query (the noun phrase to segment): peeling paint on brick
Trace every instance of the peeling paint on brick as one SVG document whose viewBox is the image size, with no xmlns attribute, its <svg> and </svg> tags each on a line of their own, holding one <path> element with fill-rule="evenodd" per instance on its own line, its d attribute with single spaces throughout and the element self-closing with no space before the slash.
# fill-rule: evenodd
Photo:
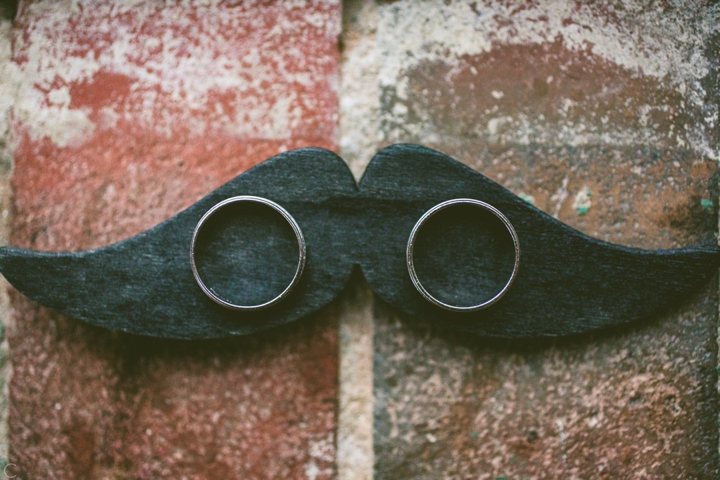
<svg viewBox="0 0 720 480">
<path fill-rule="evenodd" d="M 455 123 L 474 130 L 478 140 L 508 144 L 590 145 L 599 144 L 625 146 L 649 143 L 671 147 L 684 147 L 715 160 L 720 159 L 717 141 L 718 105 L 708 97 L 704 81 L 709 74 L 710 62 L 705 51 L 708 38 L 719 33 L 720 7 L 697 0 L 681 0 L 650 5 L 645 2 L 582 4 L 576 2 L 545 0 L 522 4 L 502 1 L 468 2 L 445 2 L 437 0 L 416 8 L 412 1 L 399 1 L 381 7 L 380 31 L 382 58 L 381 83 L 386 94 L 394 99 L 384 108 L 385 142 L 394 142 L 409 135 L 436 143 L 441 137 L 436 127 L 449 121 L 418 109 L 412 84 L 427 100 L 443 94 L 450 104 L 461 108 L 463 96 L 474 95 L 491 97 L 497 104 Z M 605 80 L 600 91 L 583 93 L 581 87 L 572 84 L 579 71 Z M 508 57 L 518 57 L 505 72 L 493 70 L 493 63 Z M 637 102 L 631 88 L 653 89 L 658 92 Z M 536 76 L 526 85 L 516 82 L 523 72 L 532 71 Z M 428 85 L 414 79 L 424 72 L 433 72 Z M 524 91 L 547 99 L 528 103 Z M 520 62 L 529 55 L 537 58 L 536 64 Z M 505 106 L 514 102 L 523 106 L 512 111 Z M 559 69 L 539 67 L 546 61 Z M 448 87 L 437 89 L 444 80 Z"/>
<path fill-rule="evenodd" d="M 23 80 L 13 112 L 13 140 L 16 154 L 32 171 L 33 188 L 16 192 L 15 204 L 20 210 L 33 211 L 23 221 L 31 227 L 35 248 L 55 250 L 95 247 L 109 244 L 117 231 L 136 233 L 157 224 L 252 165 L 279 151 L 306 146 L 333 148 L 337 140 L 337 112 L 339 5 L 334 2 L 261 4 L 222 2 L 167 6 L 151 2 L 38 2 L 23 4 L 17 22 L 13 57 Z M 46 224 L 60 221 L 72 223 L 72 228 L 48 229 Z M 88 231 L 84 245 L 71 232 Z M 99 183 L 94 171 L 105 171 L 105 179 Z M 60 192 L 73 192 L 74 197 L 61 199 Z M 143 213 L 127 214 L 129 206 Z M 209 162 L 218 165 L 209 170 L 204 167 Z M 33 193 L 36 189 L 47 193 L 41 197 Z"/>
<path fill-rule="evenodd" d="M 11 110 L 15 102 L 19 85 L 19 73 L 16 65 L 11 61 L 12 25 L 10 21 L 2 19 L 0 22 L 0 171 L 6 173 L 11 169 L 12 163 L 11 145 L 9 145 L 10 139 L 10 128 L 11 122 L 10 118 Z M 8 217 L 5 214 L 3 218 Z M 6 236 L 5 232 L 2 236 Z"/>
<path fill-rule="evenodd" d="M 12 244 L 43 250 L 78 250 L 111 244 L 152 227 L 239 174 L 280 151 L 312 145 L 334 149 L 337 145 L 339 58 L 337 44 L 341 13 L 339 2 L 235 2 L 73 1 L 24 2 L 15 25 L 14 61 L 23 79 L 10 123 L 15 157 Z M 10 385 L 10 459 L 19 478 L 67 479 L 99 478 L 328 479 L 335 477 L 338 362 L 337 307 L 331 306 L 301 322 L 258 335 L 214 342 L 182 342 L 134 337 L 99 329 L 50 312 L 14 292 L 10 297 L 17 328 L 9 335 L 15 379 Z"/>
<path fill-rule="evenodd" d="M 333 41 L 339 34 L 339 21 L 335 17 L 336 5 L 319 3 L 309 11 L 305 2 L 283 3 L 267 6 L 268 15 L 258 16 L 256 2 L 239 2 L 232 8 L 227 1 L 192 2 L 188 5 L 167 5 L 153 2 L 67 1 L 63 3 L 39 1 L 24 4 L 17 24 L 25 33 L 16 40 L 14 58 L 22 70 L 23 80 L 15 113 L 35 141 L 47 136 L 56 146 L 80 146 L 90 137 L 125 123 L 169 137 L 174 134 L 200 136 L 220 133 L 243 138 L 283 140 L 300 136 L 334 138 L 335 128 L 306 121 L 307 111 L 326 108 L 336 101 L 337 80 L 332 71 L 335 57 L 319 50 L 327 47 L 312 41 L 319 35 Z M 96 109 L 98 97 L 102 97 L 102 108 Z"/>
<path fill-rule="evenodd" d="M 684 336 L 709 336 L 714 327 L 701 316 L 712 315 L 713 301 L 706 301 L 702 310 L 678 315 L 674 312 L 641 329 L 533 345 L 478 341 L 444 333 L 397 317 L 385 307 L 377 311 L 377 334 L 401 343 L 401 348 L 378 341 L 380 359 L 388 357 L 376 372 L 378 394 L 376 451 L 380 452 L 376 479 L 418 478 L 493 479 L 497 477 L 545 479 L 568 478 L 712 478 L 714 441 L 707 442 L 716 435 L 714 424 L 697 422 L 697 414 L 713 419 L 714 401 L 704 371 L 714 353 L 708 345 L 682 346 Z M 708 287 L 700 298 L 715 298 Z M 666 350 L 658 351 L 649 345 L 667 345 Z M 400 359 L 398 351 L 409 352 Z"/>
<path fill-rule="evenodd" d="M 532 198 L 536 207 L 595 238 L 641 248 L 666 248 L 716 241 L 717 210 L 703 207 L 703 198 L 718 205 L 715 95 L 707 68 L 715 62 L 703 48 L 713 37 L 718 12 L 716 5 L 666 2 L 647 7 L 635 2 L 597 2 L 590 5 L 566 2 L 429 2 L 421 6 L 402 0 L 379 6 L 378 47 L 382 55 L 381 116 L 382 144 L 403 141 L 422 143 L 446 152 L 514 192 Z M 402 316 L 389 306 L 377 304 L 375 316 L 375 454 L 377 479 L 616 478 L 717 478 L 717 287 L 711 284 L 681 305 L 634 327 L 557 341 L 503 342 L 450 334 Z M 664 18 L 674 8 L 683 12 Z"/>
</svg>

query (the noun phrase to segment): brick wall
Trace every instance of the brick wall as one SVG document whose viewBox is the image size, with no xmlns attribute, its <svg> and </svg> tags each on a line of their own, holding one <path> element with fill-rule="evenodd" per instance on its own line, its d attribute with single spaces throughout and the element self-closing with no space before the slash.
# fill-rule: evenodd
<svg viewBox="0 0 720 480">
<path fill-rule="evenodd" d="M 0 20 L 0 218 L 0 237 L 11 244 L 42 250 L 78 250 L 107 245 L 156 225 L 251 166 L 280 151 L 314 144 L 340 152 L 358 178 L 375 149 L 396 142 L 418 142 L 448 153 L 575 228 L 603 240 L 643 248 L 667 248 L 714 241 L 717 229 L 718 87 L 716 74 L 720 12 L 709 3 L 684 0 L 649 5 L 640 1 L 581 4 L 559 0 L 531 2 L 347 2 L 202 2 L 22 1 L 13 20 Z M 336 302 L 301 322 L 250 337 L 218 341 L 184 342 L 142 338 L 102 330 L 46 310 L 9 288 L 10 301 L 3 300 L 5 396 L 0 421 L 0 449 L 11 473 L 22 479 L 268 479 L 396 479 L 717 478 L 717 287 L 710 284 L 680 306 L 630 328 L 549 342 L 502 342 L 452 335 L 409 320 L 371 295 L 358 274 Z"/>
<path fill-rule="evenodd" d="M 21 80 L 13 111 L 13 244 L 43 250 L 77 250 L 105 245 L 140 232 L 169 217 L 253 165 L 281 151 L 307 145 L 335 148 L 337 127 L 338 39 L 340 4 L 320 2 L 305 5 L 228 3 L 166 6 L 152 2 L 89 2 L 79 3 L 23 2 L 15 23 L 12 58 Z M 325 479 L 334 477 L 337 377 L 337 311 L 331 307 L 301 323 L 258 336 L 224 341 L 188 343 L 139 338 L 99 329 L 56 315 L 13 293 L 15 327 L 9 337 L 14 379 L 10 386 L 9 440 L 12 469 L 22 478 L 308 478 Z"/>
</svg>

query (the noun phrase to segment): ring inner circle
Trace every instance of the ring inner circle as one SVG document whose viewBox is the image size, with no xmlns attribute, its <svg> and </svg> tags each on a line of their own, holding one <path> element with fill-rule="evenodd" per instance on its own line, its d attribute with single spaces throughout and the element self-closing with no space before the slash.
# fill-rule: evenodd
<svg viewBox="0 0 720 480">
<path fill-rule="evenodd" d="M 292 281 L 297 271 L 300 251 L 296 234 L 291 226 L 281 213 L 266 204 L 250 201 L 239 201 L 224 205 L 207 218 L 197 234 L 195 245 L 195 267 L 203 282 L 217 297 L 236 305 L 261 305 L 281 295 Z"/>
<path fill-rule="evenodd" d="M 413 249 L 413 258 L 416 275 L 427 292 L 440 302 L 460 308 L 467 308 L 487 302 L 501 292 L 513 275 L 516 258 L 515 244 L 508 228 L 497 215 L 483 207 L 469 203 L 457 203 L 440 208 L 422 224 L 417 231 Z"/>
</svg>

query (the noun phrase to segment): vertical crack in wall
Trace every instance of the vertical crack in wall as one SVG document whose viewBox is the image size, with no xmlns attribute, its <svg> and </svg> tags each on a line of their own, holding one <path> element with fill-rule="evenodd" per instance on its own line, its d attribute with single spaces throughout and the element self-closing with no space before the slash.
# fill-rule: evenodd
<svg viewBox="0 0 720 480">
<path fill-rule="evenodd" d="M 343 304 L 340 322 L 340 377 L 337 457 L 339 480 L 372 480 L 374 464 L 373 433 L 373 296 L 365 282 L 356 274 L 342 300 Z M 374 2 L 349 0 L 343 3 L 343 30 L 340 47 L 342 51 L 340 103 L 340 153 L 347 163 L 358 180 L 376 149 L 379 121 L 378 59 L 376 45 L 377 8 Z"/>
</svg>

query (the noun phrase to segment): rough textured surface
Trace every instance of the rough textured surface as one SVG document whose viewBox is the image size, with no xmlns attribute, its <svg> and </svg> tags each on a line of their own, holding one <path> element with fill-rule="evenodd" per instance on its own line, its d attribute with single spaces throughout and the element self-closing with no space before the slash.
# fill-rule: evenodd
<svg viewBox="0 0 720 480">
<path fill-rule="evenodd" d="M 13 59 L 20 69 L 22 80 L 13 112 L 17 125 L 14 136 L 16 162 L 32 172 L 32 187 L 15 191 L 17 209 L 33 212 L 21 220 L 34 248 L 51 250 L 76 249 L 101 246 L 159 223 L 241 172 L 277 152 L 303 146 L 334 147 L 337 113 L 339 6 L 333 2 L 302 5 L 271 3 L 266 6 L 213 2 L 170 7 L 150 2 L 102 2 L 78 3 L 30 2 L 23 4 L 17 21 Z M 48 231 L 45 220 L 64 221 L 64 228 Z M 55 198 L 72 194 L 71 201 Z"/>
<path fill-rule="evenodd" d="M 10 182 L 9 175 L 12 164 L 12 154 L 9 146 L 10 112 L 14 101 L 17 85 L 14 65 L 11 61 L 12 24 L 5 14 L 11 14 L 9 4 L 5 10 L 0 5 L 0 244 L 4 245 L 8 243 L 10 203 Z M 0 396 L 0 467 L 7 463 L 8 451 L 7 417 L 8 413 L 8 383 L 11 373 L 11 369 L 5 332 L 12 328 L 9 310 L 8 286 L 4 279 L 0 281 L 0 316 L 2 320 L 2 341 L 0 353 L 0 377 L 1 381 Z"/>
<path fill-rule="evenodd" d="M 643 1 L 607 1 L 585 5 L 567 1 L 541 0 L 527 4 L 490 0 L 482 2 L 446 1 L 435 1 L 418 8 L 413 2 L 403 1 L 382 7 L 379 26 L 380 48 L 383 61 L 380 79 L 384 97 L 382 130 L 387 141 L 420 136 L 427 142 L 446 142 L 448 133 L 490 143 L 510 144 L 650 146 L 686 148 L 718 160 L 717 140 L 718 105 L 708 96 L 713 88 L 712 38 L 718 34 L 719 6 L 700 0 L 676 0 L 649 4 Z"/>
<path fill-rule="evenodd" d="M 101 246 L 134 235 L 171 216 L 252 165 L 288 148 L 312 145 L 334 147 L 337 117 L 339 5 L 333 2 L 245 4 L 201 2 L 167 6 L 151 2 L 24 2 L 15 25 L 13 58 L 23 80 L 13 112 L 13 138 L 15 160 L 13 245 L 50 250 L 77 250 Z M 16 295 L 12 299 L 17 328 L 9 339 L 16 372 L 10 388 L 10 460 L 17 465 L 16 474 L 23 478 L 189 478 L 332 478 L 335 470 L 335 428 L 337 385 L 337 312 L 331 307 L 302 324 L 245 340 L 199 344 L 140 339 L 93 328 L 46 311 Z"/>
<path fill-rule="evenodd" d="M 621 244 L 646 248 L 671 247 L 713 240 L 716 229 L 716 94 L 712 72 L 716 61 L 705 49 L 717 24 L 717 7 L 686 2 L 648 7 L 632 2 L 584 5 L 568 2 L 503 3 L 499 2 L 435 2 L 421 7 L 402 1 L 379 6 L 378 48 L 382 57 L 382 142 L 410 141 L 429 144 L 467 163 L 552 215 L 590 235 Z M 386 306 L 378 305 L 375 318 L 375 429 L 376 479 L 427 478 L 717 478 L 716 297 L 712 285 L 682 306 L 638 327 L 554 343 L 489 343 L 417 327 Z M 672 26 L 665 22 L 669 11 L 677 12 Z M 682 28 L 686 35 L 674 35 L 674 28 Z"/>
<path fill-rule="evenodd" d="M 435 146 L 479 170 L 547 212 L 593 236 L 631 246 L 659 249 L 711 239 L 716 226 L 715 159 L 717 155 L 717 101 L 704 97 L 713 89 L 713 37 L 718 7 L 699 1 L 603 2 L 586 5 L 563 1 L 511 2 L 416 2 L 345 3 L 361 22 L 353 40 L 344 39 L 344 75 L 351 87 L 340 119 L 343 151 L 357 177 L 370 157 L 363 149 L 403 140 Z M 16 243 L 53 250 L 98 247 L 139 232 L 174 214 L 249 166 L 281 150 L 311 144 L 332 147 L 337 130 L 336 89 L 338 5 L 265 4 L 239 6 L 213 1 L 172 6 L 141 2 L 68 2 L 24 3 L 16 34 L 16 62 L 0 73 L 0 109 L 21 98 L 10 144 L 18 161 Z M 376 478 L 716 478 L 714 368 L 716 297 L 709 287 L 681 308 L 638 328 L 543 345 L 480 343 L 415 326 L 381 303 L 376 307 Z M 13 382 L 13 453 L 33 477 L 84 478 L 327 478 L 333 466 L 333 360 L 314 356 L 337 349 L 334 314 L 341 312 L 357 341 L 346 353 L 368 359 L 367 319 L 351 324 L 370 303 L 350 294 L 341 309 L 333 306 L 312 321 L 248 340 L 188 345 L 113 336 L 44 311 L 18 297 L 14 304 L 21 329 L 13 338 L 23 382 Z M 349 464 L 368 470 L 368 441 L 349 446 L 359 463 L 338 461 L 350 479 Z M 346 390 L 346 405 L 368 409 L 367 385 Z M 24 79 L 20 96 L 5 87 L 16 70 Z M 346 368 L 342 382 L 359 380 Z M 383 93 L 373 93 L 375 71 Z"/>
<path fill-rule="evenodd" d="M 716 274 L 720 248 L 713 243 L 671 251 L 648 251 L 609 244 L 584 235 L 538 210 L 516 195 L 468 167 L 437 151 L 413 144 L 401 144 L 382 149 L 369 164 L 360 184 L 360 193 L 363 197 L 362 215 L 356 215 L 361 224 L 361 268 L 372 290 L 381 298 L 417 319 L 426 320 L 434 325 L 482 335 L 509 338 L 526 338 L 577 334 L 604 327 L 614 326 L 652 316 L 685 299 Z M 506 215 L 516 231 L 520 246 L 521 267 L 511 288 L 499 302 L 485 309 L 469 312 L 452 312 L 429 304 L 414 287 L 407 272 L 406 246 L 415 222 L 432 207 L 453 198 L 474 198 L 493 205 Z M 503 288 L 513 269 L 516 257 L 508 231 L 496 217 L 479 218 L 478 209 L 459 206 L 436 213 L 417 234 L 413 256 L 418 276 L 431 292 L 452 305 L 472 305 L 489 299 Z"/>
<path fill-rule="evenodd" d="M 720 263 L 720 247 L 710 244 L 671 250 L 641 250 L 610 244 L 582 234 L 537 209 L 498 184 L 444 154 L 412 143 L 385 148 L 372 157 L 358 189 L 346 164 L 328 149 L 307 148 L 281 153 L 223 185 L 187 209 L 152 229 L 107 247 L 79 252 L 44 252 L 14 247 L 0 248 L 0 271 L 16 290 L 51 310 L 102 327 L 132 334 L 179 339 L 206 339 L 248 334 L 298 320 L 329 304 L 346 284 L 356 263 L 376 295 L 407 313 L 441 327 L 488 336 L 515 338 L 570 335 L 645 319 L 681 302 L 714 276 Z M 278 304 L 256 311 L 236 311 L 216 304 L 199 288 L 193 274 L 189 252 L 196 224 L 215 204 L 240 195 L 254 195 L 278 202 L 294 217 L 303 233 L 307 262 L 295 288 Z M 204 224 L 194 244 L 194 264 L 206 288 L 235 303 L 256 305 L 279 295 L 296 275 L 299 241 L 282 216 L 254 202 L 228 205 Z M 413 257 L 419 278 L 432 294 L 454 305 L 470 305 L 485 301 L 503 289 L 514 267 L 522 263 L 511 288 L 497 304 L 476 312 L 451 312 L 429 304 L 414 287 L 407 273 L 406 248 L 412 227 L 429 208 L 451 198 L 474 198 L 496 206 L 514 226 L 520 248 L 516 252 L 507 229 L 496 216 L 476 207 L 456 206 L 433 215 L 415 237 Z"/>
<path fill-rule="evenodd" d="M 715 284 L 693 299 L 691 307 L 672 311 L 639 328 L 572 340 L 538 343 L 503 343 L 450 335 L 397 317 L 391 309 L 383 305 L 376 309 L 376 478 L 388 479 L 485 478 L 716 478 L 717 465 L 715 364 L 714 324 L 706 319 L 716 316 Z"/>
<path fill-rule="evenodd" d="M 359 275 L 352 278 L 348 289 L 350 293 L 342 298 L 343 312 L 340 318 L 340 372 L 338 429 L 337 434 L 338 480 L 372 480 L 374 468 L 373 435 L 373 311 L 374 297 Z M 374 1 L 350 0 L 343 3 L 343 26 L 340 46 L 342 55 L 340 101 L 340 154 L 347 162 L 358 181 L 365 167 L 375 153 L 378 133 L 380 104 L 378 79 L 379 65 L 376 44 L 377 6 Z"/>
<path fill-rule="evenodd" d="M 99 326 L 132 334 L 177 339 L 207 339 L 249 334 L 300 319 L 330 303 L 345 286 L 357 261 L 355 225 L 362 203 L 356 199 L 357 187 L 347 166 L 337 155 L 325 149 L 305 148 L 281 153 L 225 184 L 174 217 L 147 231 L 109 246 L 81 252 L 43 252 L 13 247 L 0 248 L 0 270 L 13 287 L 30 299 L 57 312 Z M 220 202 L 240 195 L 254 195 L 278 202 L 294 217 L 303 232 L 307 261 L 296 286 L 285 299 L 270 307 L 253 311 L 238 311 L 215 304 L 199 287 L 193 274 L 189 252 L 194 229 L 205 213 Z M 285 219 L 257 209 L 258 203 L 246 203 L 227 215 L 221 212 L 204 224 L 195 244 L 195 265 L 205 285 L 222 297 L 241 304 L 257 304 L 271 299 L 283 291 L 294 277 L 298 262 L 298 241 Z M 678 284 L 687 278 L 678 270 Z M 691 281 L 701 277 L 692 272 Z"/>
<path fill-rule="evenodd" d="M 235 478 L 239 479 L 332 478 L 335 467 L 334 427 L 337 372 L 336 310 L 329 309 L 310 321 L 240 340 L 189 343 L 133 337 L 110 332 L 55 315 L 16 295 L 13 300 L 20 337 L 10 337 L 15 371 L 10 389 L 10 461 L 16 465 L 12 471 L 22 478 Z"/>
<path fill-rule="evenodd" d="M 345 295 L 340 298 L 342 308 L 340 318 L 340 377 L 338 405 L 337 454 L 337 472 L 339 480 L 369 480 L 373 478 L 374 461 L 373 448 L 373 311 L 374 297 L 359 275 L 352 277 Z"/>
<path fill-rule="evenodd" d="M 358 182 L 370 160 L 377 150 L 377 143 L 380 136 L 379 126 L 380 122 L 380 96 L 379 73 L 381 68 L 379 54 L 377 48 L 377 6 L 374 1 L 350 0 L 343 3 L 343 30 L 341 47 L 342 57 L 341 73 L 342 77 L 340 101 L 340 154 L 348 163 Z"/>
</svg>

